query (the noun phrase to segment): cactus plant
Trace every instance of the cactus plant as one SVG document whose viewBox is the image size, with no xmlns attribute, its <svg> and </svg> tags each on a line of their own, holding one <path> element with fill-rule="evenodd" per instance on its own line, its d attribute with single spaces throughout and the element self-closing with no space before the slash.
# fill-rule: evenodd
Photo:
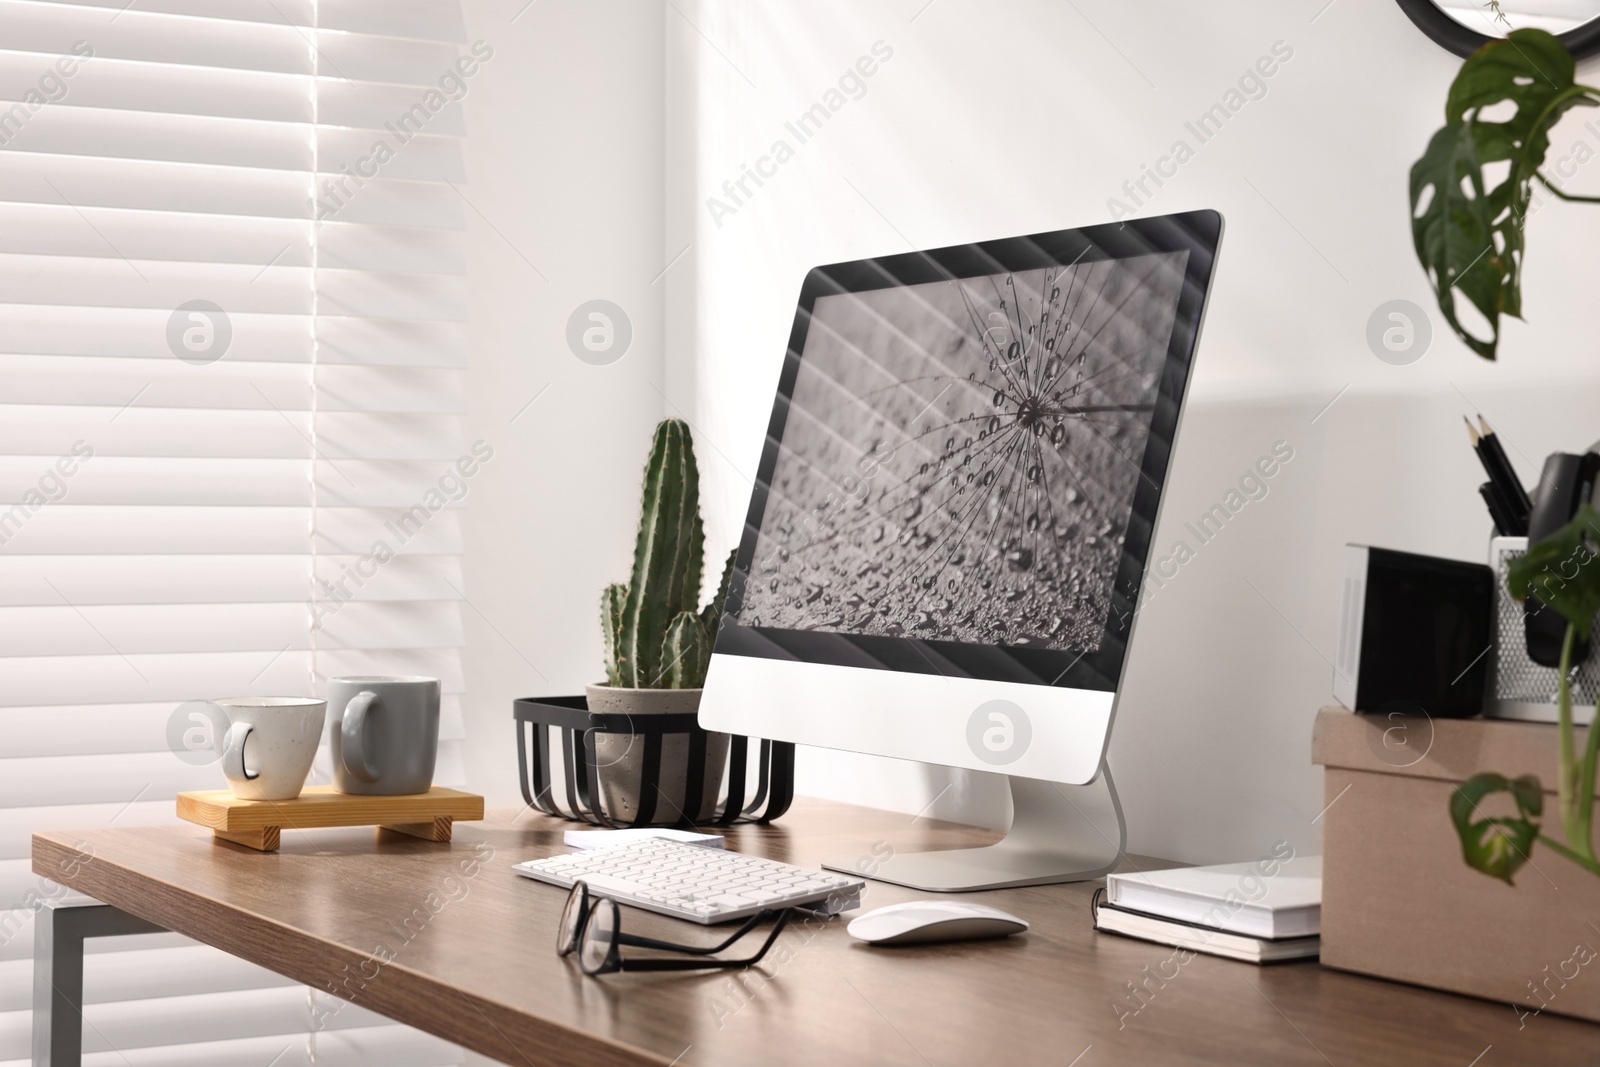
<svg viewBox="0 0 1600 1067">
<path fill-rule="evenodd" d="M 609 584 L 601 596 L 601 616 L 608 684 L 615 687 L 661 689 L 694 689 L 703 685 L 735 560 L 730 552 L 716 595 L 702 609 L 698 605 L 705 543 L 698 501 L 698 472 L 689 426 L 681 419 L 666 419 L 657 426 L 645 471 L 641 512 L 630 582 Z"/>
</svg>

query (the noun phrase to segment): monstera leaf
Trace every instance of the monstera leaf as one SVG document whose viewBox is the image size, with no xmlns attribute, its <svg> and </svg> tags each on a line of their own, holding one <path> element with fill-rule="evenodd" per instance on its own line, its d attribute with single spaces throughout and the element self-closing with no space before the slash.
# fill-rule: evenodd
<svg viewBox="0 0 1600 1067">
<path fill-rule="evenodd" d="M 1596 614 L 1600 612 L 1600 522 L 1600 512 L 1584 504 L 1569 523 L 1530 547 L 1522 557 L 1512 560 L 1508 568 L 1507 585 L 1513 596 L 1521 600 L 1533 595 L 1570 622 L 1578 639 L 1588 638 Z"/>
<path fill-rule="evenodd" d="M 1513 874 L 1527 861 L 1540 827 L 1529 818 L 1541 816 L 1543 799 L 1539 778 L 1528 774 L 1511 781 L 1496 773 L 1480 773 L 1465 781 L 1450 798 L 1450 814 L 1461 841 L 1465 862 L 1475 869 L 1513 884 Z M 1484 817 L 1479 810 L 1479 802 L 1489 795 L 1510 793 L 1519 813 L 1512 817 Z"/>
<path fill-rule="evenodd" d="M 1410 189 L 1414 246 L 1435 290 L 1442 314 L 1460 339 L 1484 359 L 1495 359 L 1502 315 L 1521 318 L 1520 279 L 1524 248 L 1523 229 L 1535 179 L 1564 199 L 1591 199 L 1566 195 L 1539 172 L 1549 147 L 1549 131 L 1570 108 L 1600 104 L 1600 91 L 1575 84 L 1573 58 L 1555 37 L 1541 30 L 1521 29 L 1488 44 L 1468 58 L 1451 87 L 1446 106 L 1446 125 L 1433 135 L 1424 154 L 1411 168 Z M 1476 338 L 1462 326 L 1456 302 L 1457 294 L 1470 302 L 1492 326 L 1489 339 Z M 1510 107 L 1515 112 L 1498 122 L 1483 117 L 1487 109 L 1496 116 Z"/>
</svg>

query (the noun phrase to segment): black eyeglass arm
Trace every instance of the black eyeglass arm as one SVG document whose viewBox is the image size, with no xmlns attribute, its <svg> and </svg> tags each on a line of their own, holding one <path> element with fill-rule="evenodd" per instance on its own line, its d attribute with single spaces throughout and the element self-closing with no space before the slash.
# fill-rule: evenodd
<svg viewBox="0 0 1600 1067">
<path fill-rule="evenodd" d="M 690 954 L 698 954 L 711 951 L 633 934 L 623 933 L 613 934 L 613 939 L 620 945 Z"/>
<path fill-rule="evenodd" d="M 770 910 L 763 910 L 747 919 L 739 928 L 718 944 L 706 947 L 690 946 L 624 933 L 615 936 L 619 943 L 625 945 L 695 955 L 711 955 L 725 950 L 747 934 L 758 925 L 776 913 Z"/>
<path fill-rule="evenodd" d="M 747 961 L 728 961 L 696 957 L 692 959 L 622 959 L 618 961 L 618 970 L 627 971 L 672 971 L 722 969 L 747 966 Z"/>
<path fill-rule="evenodd" d="M 759 950 L 746 960 L 741 961 L 743 965 L 748 966 L 758 963 L 768 952 L 786 926 L 792 913 L 786 910 L 779 913 L 777 921 Z"/>
<path fill-rule="evenodd" d="M 758 963 L 768 952 L 786 926 L 791 912 L 778 912 L 778 920 L 761 947 L 753 956 L 738 960 L 721 960 L 700 958 L 683 960 L 657 959 L 617 959 L 617 969 L 627 971 L 674 971 L 712 969 L 745 968 Z"/>
</svg>

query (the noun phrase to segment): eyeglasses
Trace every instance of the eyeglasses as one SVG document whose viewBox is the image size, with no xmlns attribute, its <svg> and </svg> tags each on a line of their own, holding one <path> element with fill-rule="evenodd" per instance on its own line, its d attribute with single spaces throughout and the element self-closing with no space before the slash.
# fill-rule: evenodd
<svg viewBox="0 0 1600 1067">
<path fill-rule="evenodd" d="M 716 945 L 704 947 L 683 945 L 625 933 L 620 930 L 620 908 L 614 900 L 593 893 L 581 879 L 573 884 L 560 920 L 557 947 L 558 955 L 565 957 L 576 951 L 580 968 L 588 975 L 597 976 L 618 971 L 665 971 L 747 967 L 759 962 L 775 942 L 790 918 L 790 910 L 763 910 L 750 917 L 740 928 Z M 748 958 L 732 960 L 708 958 L 731 946 L 762 922 L 774 916 L 777 921 L 759 950 Z M 619 948 L 623 945 L 700 957 L 692 959 L 623 958 Z"/>
</svg>

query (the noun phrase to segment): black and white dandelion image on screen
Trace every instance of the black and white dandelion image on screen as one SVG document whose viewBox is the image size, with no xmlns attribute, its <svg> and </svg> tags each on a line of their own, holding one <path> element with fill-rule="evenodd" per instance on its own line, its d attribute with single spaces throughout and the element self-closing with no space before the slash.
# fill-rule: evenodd
<svg viewBox="0 0 1600 1067">
<path fill-rule="evenodd" d="M 1104 630 L 1183 279 L 1186 254 L 1175 252 L 818 297 L 802 353 L 741 614 L 743 625 L 1094 651 Z"/>
</svg>

